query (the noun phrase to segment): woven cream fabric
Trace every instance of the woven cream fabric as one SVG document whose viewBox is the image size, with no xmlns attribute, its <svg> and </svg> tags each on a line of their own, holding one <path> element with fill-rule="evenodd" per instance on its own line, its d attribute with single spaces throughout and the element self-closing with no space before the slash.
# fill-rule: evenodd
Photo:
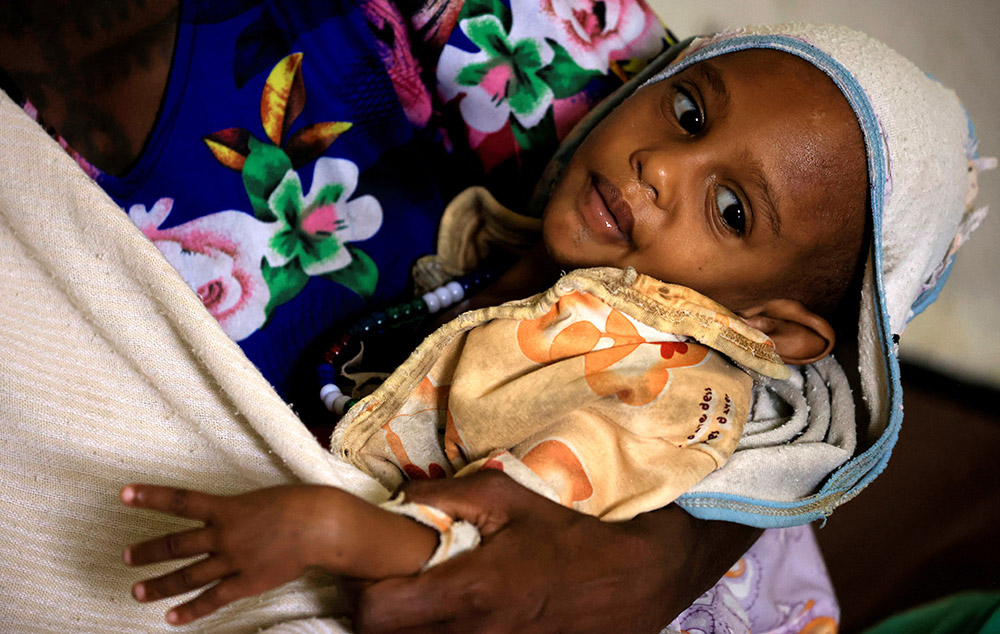
<svg viewBox="0 0 1000 634">
<path fill-rule="evenodd" d="M 116 502 L 119 487 L 133 481 L 195 487 L 223 494 L 298 481 L 339 485 L 378 502 L 386 491 L 324 451 L 154 247 L 42 129 L 0 92 L 0 598 L 0 629 L 4 632 L 176 632 L 164 622 L 165 604 L 139 605 L 128 596 L 130 584 L 156 571 L 127 569 L 120 561 L 124 545 L 184 526 L 183 521 L 125 508 Z M 283 621 L 326 613 L 338 605 L 335 589 L 314 578 L 235 605 L 192 627 L 190 631 L 243 632 Z"/>
</svg>

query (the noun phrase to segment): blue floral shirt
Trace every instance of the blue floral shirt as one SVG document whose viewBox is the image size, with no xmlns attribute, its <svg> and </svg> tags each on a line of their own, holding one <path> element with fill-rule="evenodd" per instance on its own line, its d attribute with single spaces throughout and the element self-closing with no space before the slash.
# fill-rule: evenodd
<svg viewBox="0 0 1000 634">
<path fill-rule="evenodd" d="M 559 140 L 589 108 L 641 68 L 672 39 L 647 6 L 637 0 L 599 3 L 550 0 L 488 0 L 405 2 L 405 11 L 389 0 L 341 1 L 232 0 L 225 2 L 184 2 L 169 80 L 157 123 L 137 164 L 123 177 L 114 177 L 83 164 L 179 272 L 227 332 L 283 396 L 307 416 L 318 407 L 312 380 L 316 342 L 339 332 L 369 304 L 392 302 L 407 290 L 409 268 L 417 257 L 432 252 L 436 226 L 448 198 L 470 184 L 486 183 L 506 205 L 521 207 Z"/>
</svg>

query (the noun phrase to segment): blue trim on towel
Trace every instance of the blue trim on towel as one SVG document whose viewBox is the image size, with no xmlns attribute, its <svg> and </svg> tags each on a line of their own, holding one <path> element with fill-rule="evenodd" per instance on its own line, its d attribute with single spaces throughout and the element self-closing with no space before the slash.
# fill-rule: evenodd
<svg viewBox="0 0 1000 634">
<path fill-rule="evenodd" d="M 953 255 L 944 272 L 939 278 L 934 286 L 922 292 L 913 303 L 908 321 L 912 319 L 921 313 L 931 304 L 936 301 L 939 295 L 951 273 L 954 262 Z"/>
<path fill-rule="evenodd" d="M 802 512 L 787 515 L 754 513 L 727 507 L 725 501 L 719 500 L 719 506 L 693 506 L 684 503 L 684 499 L 677 499 L 677 504 L 693 517 L 704 520 L 715 521 L 726 521 L 765 529 L 772 528 L 787 528 L 805 524 L 822 519 L 826 516 L 820 511 Z"/>
</svg>

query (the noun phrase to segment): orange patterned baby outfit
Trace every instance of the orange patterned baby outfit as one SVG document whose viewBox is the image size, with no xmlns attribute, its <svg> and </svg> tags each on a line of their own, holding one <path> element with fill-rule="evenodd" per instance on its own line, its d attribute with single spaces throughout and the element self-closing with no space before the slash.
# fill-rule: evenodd
<svg viewBox="0 0 1000 634">
<path fill-rule="evenodd" d="M 603 268 L 572 271 L 547 291 L 531 298 L 466 313 L 432 334 L 382 386 L 350 411 L 335 434 L 334 447 L 347 459 L 392 489 L 405 479 L 460 475 L 484 468 L 498 468 L 531 489 L 572 508 L 608 520 L 621 520 L 664 506 L 723 463 L 735 449 L 747 419 L 754 376 L 786 377 L 787 372 L 768 339 L 715 302 L 689 289 L 663 283 L 630 270 Z"/>
</svg>

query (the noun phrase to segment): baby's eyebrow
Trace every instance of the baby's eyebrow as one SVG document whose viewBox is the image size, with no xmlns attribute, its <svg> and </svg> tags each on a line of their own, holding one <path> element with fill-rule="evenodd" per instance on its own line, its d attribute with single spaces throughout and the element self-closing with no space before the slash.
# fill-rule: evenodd
<svg viewBox="0 0 1000 634">
<path fill-rule="evenodd" d="M 751 186 L 759 191 L 761 203 L 758 208 L 768 220 L 773 235 L 777 238 L 780 232 L 781 219 L 778 210 L 777 200 L 766 176 L 762 162 L 747 148 L 744 148 L 740 155 L 740 161 L 745 165 L 747 178 Z"/>
<path fill-rule="evenodd" d="M 724 81 L 718 69 L 710 61 L 703 61 L 693 66 L 693 70 L 697 72 L 708 86 L 713 94 L 714 100 L 711 117 L 724 117 L 728 111 L 729 103 L 729 95 Z"/>
</svg>

